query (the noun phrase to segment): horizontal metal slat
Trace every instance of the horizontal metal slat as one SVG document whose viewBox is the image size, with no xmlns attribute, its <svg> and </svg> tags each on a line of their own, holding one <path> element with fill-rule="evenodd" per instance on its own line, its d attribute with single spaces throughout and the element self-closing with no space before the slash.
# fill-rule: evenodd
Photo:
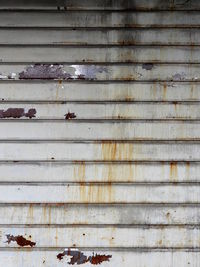
<svg viewBox="0 0 200 267">
<path fill-rule="evenodd" d="M 200 229 L 198 227 L 194 228 L 180 227 L 161 227 L 135 228 L 127 228 L 109 227 L 105 228 L 93 227 L 81 227 L 77 228 L 72 226 L 73 227 L 61 228 L 30 228 L 26 229 L 14 227 L 8 228 L 0 227 L 2 238 L 0 242 L 0 246 L 5 248 L 12 247 L 19 247 L 16 241 L 12 241 L 8 244 L 6 241 L 17 236 L 21 236 L 36 243 L 34 247 L 41 248 L 39 247 L 66 248 L 75 246 L 80 247 L 86 247 L 91 248 L 96 247 L 100 248 L 109 247 L 119 248 L 134 247 L 140 248 L 145 247 L 154 248 L 152 247 L 163 248 L 199 248 Z"/>
<path fill-rule="evenodd" d="M 108 261 L 100 263 L 110 267 L 112 266 L 119 267 L 123 265 L 123 263 L 127 267 L 132 267 L 133 261 L 135 267 L 143 267 L 145 263 L 150 267 L 159 267 L 160 263 L 160 259 L 162 259 L 162 267 L 173 267 L 178 266 L 180 263 L 182 267 L 187 267 L 189 263 L 192 266 L 197 266 L 199 262 L 199 252 L 189 251 L 168 251 L 164 252 L 160 251 L 158 252 L 150 251 L 133 251 L 135 252 L 121 250 L 117 252 L 110 249 L 104 250 L 89 250 L 80 249 L 82 250 L 77 250 L 78 254 L 81 253 L 86 256 L 89 257 L 94 254 L 100 257 L 100 255 L 109 255 L 113 257 Z M 8 251 L 0 251 L 0 255 L 2 264 L 8 267 L 13 267 L 14 264 L 17 267 L 21 267 L 24 262 L 31 262 L 31 267 L 40 267 L 44 266 L 51 267 L 51 266 L 58 267 L 63 264 L 71 263 L 70 256 L 65 256 L 62 261 L 58 260 L 57 255 L 64 252 L 62 250 L 50 251 L 46 250 L 40 251 L 24 251 L 18 250 L 12 251 Z M 85 267 L 90 267 L 91 263 L 89 262 L 84 264 Z"/>
<path fill-rule="evenodd" d="M 0 4 L 1 9 L 54 9 L 58 6 L 63 7 L 70 10 L 76 9 L 91 10 L 127 10 L 131 9 L 136 10 L 177 10 L 200 10 L 200 5 L 197 1 L 193 0 L 184 2 L 181 0 L 172 1 L 168 0 L 163 0 L 159 1 L 155 0 L 151 1 L 145 0 L 127 0 L 129 1 L 117 0 L 112 1 L 108 0 L 81 0 L 83 1 L 75 0 L 70 0 L 68 1 L 64 0 L 60 0 L 56 1 L 50 0 L 47 1 L 43 0 L 42 1 L 36 0 L 37 1 L 32 0 L 28 2 L 24 0 L 19 0 L 17 3 L 13 0 L 1 0 L 1 6 Z"/>
<path fill-rule="evenodd" d="M 70 45 L 118 45 L 122 46 L 127 45 L 193 45 L 199 45 L 200 41 L 200 29 L 193 29 L 191 32 L 191 29 L 128 29 L 108 30 L 104 29 L 100 30 L 88 30 L 80 29 L 82 30 L 53 29 L 25 29 L 0 29 L 0 45 L 26 45 L 24 44 L 33 45 Z"/>
<path fill-rule="evenodd" d="M 38 182 L 43 183 L 80 182 L 102 183 L 106 182 L 115 183 L 165 183 L 182 182 L 187 183 L 196 182 L 200 182 L 200 162 L 128 162 L 109 163 L 103 162 L 98 163 L 96 162 L 78 162 L 74 163 L 70 162 L 49 162 L 31 161 L 21 162 L 22 155 L 19 156 L 13 151 L 18 147 L 13 144 L 13 149 L 9 149 L 13 152 L 13 157 L 9 156 L 9 160 L 13 159 L 15 162 L 0 162 L 0 182 L 4 183 L 8 182 L 13 183 L 22 182 L 20 183 L 29 182 L 35 183 Z M 4 160 L 8 159 L 7 155 L 3 156 Z M 176 146 L 174 149 L 174 154 L 176 154 Z M 27 156 L 26 160 L 32 158 Z M 164 153 L 164 148 L 163 150 L 159 153 Z M 161 161 L 161 156 L 157 156 Z M 31 146 L 26 145 L 29 147 L 31 152 Z M 166 156 L 162 160 L 167 158 L 167 154 Z M 156 159 L 155 155 L 152 159 Z M 150 156 L 147 158 L 151 160 Z M 186 156 L 184 160 L 188 159 Z M 175 158 L 181 158 L 173 156 Z M 22 153 L 21 150 L 18 151 Z M 182 151 L 178 153 L 183 153 Z"/>
<path fill-rule="evenodd" d="M 103 65 L 80 65 L 58 64 L 37 64 L 33 65 L 17 64 L 6 64 L 0 65 L 0 79 L 3 80 L 59 80 L 67 80 L 74 81 L 72 80 L 87 81 L 200 81 L 199 64 L 184 64 L 186 65 L 178 64 L 159 64 L 146 63 L 142 64 Z"/>
<path fill-rule="evenodd" d="M 17 104 L 0 104 L 0 120 L 5 119 L 11 119 L 9 118 L 17 119 L 21 118 L 26 119 L 59 119 L 63 120 L 70 119 L 93 119 L 98 120 L 117 119 L 121 120 L 128 119 L 173 119 L 173 120 L 178 119 L 193 120 L 200 119 L 200 110 L 199 103 L 195 104 L 183 103 L 176 103 L 172 104 L 162 103 L 130 103 L 126 102 L 126 103 L 80 103 L 82 104 L 74 103 L 61 104 L 56 103 L 41 104 L 36 103 L 30 104 L 25 103 Z"/>
<path fill-rule="evenodd" d="M 145 83 L 141 82 L 107 83 L 80 83 L 76 84 L 63 81 L 32 81 L 12 81 L 0 81 L 0 102 L 7 101 L 49 101 L 200 101 L 200 86 L 199 82 L 165 82 L 161 83 L 157 82 L 151 82 Z"/>
<path fill-rule="evenodd" d="M 41 185 L 19 185 L 10 184 L 0 185 L 0 203 L 83 203 L 81 204 L 116 203 L 122 204 L 129 203 L 144 203 L 142 204 L 155 203 L 163 204 L 166 203 L 180 203 L 185 204 L 200 203 L 200 186 L 196 184 L 183 184 L 165 185 L 157 184 L 159 185 L 145 184 L 141 185 L 119 184 L 97 184 L 99 185 L 79 183 L 81 184 L 49 185 L 45 184 Z"/>
<path fill-rule="evenodd" d="M 151 225 L 149 224 L 158 225 L 179 225 L 190 224 L 192 225 L 199 224 L 200 220 L 199 215 L 200 207 L 191 205 L 187 206 L 183 205 L 143 205 L 117 205 L 119 204 L 111 205 L 72 205 L 68 204 L 64 205 L 53 205 L 48 204 L 40 205 L 31 204 L 27 205 L 22 204 L 18 205 L 7 204 L 5 205 L 0 205 L 0 225 L 31 225 L 38 226 L 50 224 L 53 226 L 58 225 L 60 226 L 73 224 L 78 226 L 83 225 L 93 226 L 96 225 L 107 227 L 109 225 L 124 225 L 122 226 L 131 225 Z"/>
<path fill-rule="evenodd" d="M 134 12 L 106 12 L 104 11 L 100 12 L 95 11 L 91 12 L 87 11 L 82 11 L 78 11 L 62 12 L 31 12 L 23 13 L 15 11 L 13 12 L 1 12 L 0 21 L 0 27 L 59 27 L 89 27 L 87 28 L 103 27 L 107 28 L 112 27 L 131 27 L 133 28 L 140 27 L 200 27 L 200 13 L 195 11 L 189 12 L 170 12 Z"/>
<path fill-rule="evenodd" d="M 122 143 L 109 141 L 110 142 L 102 142 L 97 142 L 54 142 L 10 142 L 8 143 L 0 142 L 0 160 L 5 161 L 9 160 L 14 161 L 33 160 L 42 161 L 46 160 L 69 161 L 135 161 L 133 160 L 140 161 L 200 161 L 200 154 L 199 143 L 181 143 L 147 143 L 143 142 L 135 143 L 130 143 L 126 142 Z M 21 128 L 21 132 L 25 132 L 25 138 L 28 138 L 28 131 L 27 127 L 20 127 L 20 124 L 16 124 L 16 128 Z M 9 132 L 9 125 L 14 124 L 12 123 L 5 124 L 0 122 L 0 126 Z M 39 130 L 33 128 L 32 131 L 36 133 L 36 137 L 39 137 Z M 44 130 L 42 122 L 39 127 L 47 136 L 47 131 Z M 83 133 L 83 129 L 78 129 L 76 132 Z M 152 127 L 156 130 L 156 124 L 151 124 Z M 164 125 L 160 125 L 165 129 L 162 131 L 166 132 Z M 101 131 L 103 132 L 106 130 L 101 127 Z M 59 131 L 56 131 L 57 133 L 62 130 L 58 127 Z M 16 132 L 12 128 L 11 132 Z M 193 127 L 197 128 L 196 123 Z M 174 127 L 173 123 L 170 127 Z M 136 128 L 139 127 L 138 123 Z M 126 131 L 125 127 L 122 128 Z M 53 123 L 49 123 L 47 126 Z M 69 130 L 65 131 L 69 133 Z M 147 123 L 142 124 L 146 125 Z M 169 127 L 166 123 L 167 127 Z M 2 132 L 1 128 L 0 132 Z M 49 129 L 50 133 L 51 129 Z M 74 136 L 75 139 L 75 132 Z"/>
<path fill-rule="evenodd" d="M 13 62 L 20 63 L 18 62 L 37 63 L 50 63 L 54 62 L 59 63 L 102 63 L 128 63 L 133 62 L 138 63 L 200 63 L 200 48 L 198 47 L 147 47 L 130 46 L 120 47 L 97 47 L 99 48 L 91 47 L 64 47 L 60 46 L 46 47 L 25 46 L 11 47 L 10 46 L 6 47 L 2 46 L 4 47 L 0 47 L 0 61 L 3 63 Z"/>
<path fill-rule="evenodd" d="M 152 122 L 146 121 L 140 122 L 136 121 L 132 122 L 87 122 L 81 123 L 75 120 L 61 121 L 29 121 L 31 120 L 23 121 L 14 121 L 16 120 L 8 121 L 2 120 L 0 124 L 0 140 L 195 140 L 199 139 L 200 126 L 199 122 L 176 122 L 172 121 L 162 122 Z"/>
</svg>

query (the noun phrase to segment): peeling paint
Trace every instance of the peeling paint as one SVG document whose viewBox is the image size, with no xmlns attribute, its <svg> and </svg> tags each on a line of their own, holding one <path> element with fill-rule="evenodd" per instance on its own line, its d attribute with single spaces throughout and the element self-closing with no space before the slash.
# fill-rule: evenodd
<svg viewBox="0 0 200 267">
<path fill-rule="evenodd" d="M 142 63 L 142 68 L 146 70 L 152 70 L 154 66 L 152 63 L 144 63 L 143 65 Z"/>
<path fill-rule="evenodd" d="M 18 235 L 19 236 L 14 236 L 9 234 L 5 236 L 7 237 L 7 239 L 6 243 L 10 244 L 12 242 L 16 242 L 19 246 L 23 247 L 28 246 L 32 247 L 36 245 L 36 243 L 29 240 L 28 240 L 22 236 Z"/>
<path fill-rule="evenodd" d="M 10 108 L 6 110 L 0 110 L 0 118 L 17 118 L 26 117 L 31 119 L 31 118 L 35 117 L 36 111 L 36 109 L 29 109 L 26 113 L 24 109 L 25 108 Z"/>
<path fill-rule="evenodd" d="M 63 256 L 69 256 L 71 257 L 69 261 L 68 262 L 69 265 L 79 265 L 84 264 L 88 262 L 92 264 L 93 265 L 98 265 L 104 262 L 107 262 L 111 260 L 109 259 L 113 257 L 110 255 L 106 255 L 94 254 L 94 252 L 92 256 L 87 256 L 83 253 L 80 251 L 76 249 L 67 249 L 63 251 L 65 252 L 60 253 L 57 255 L 57 259 L 61 260 L 65 257 Z"/>
<path fill-rule="evenodd" d="M 76 117 L 75 113 L 72 113 L 68 112 L 68 113 L 64 115 L 66 120 L 75 119 Z"/>
<path fill-rule="evenodd" d="M 186 74 L 183 72 L 181 73 L 177 73 L 172 76 L 172 78 L 173 80 L 178 81 L 185 80 L 185 78 Z"/>
<path fill-rule="evenodd" d="M 83 78 L 91 80 L 95 80 L 97 79 L 97 75 L 103 73 L 108 73 L 108 71 L 106 67 L 91 65 L 71 65 L 71 67 L 75 69 L 75 75 L 78 77 L 85 77 Z"/>
<path fill-rule="evenodd" d="M 103 73 L 108 72 L 107 68 L 105 67 L 98 66 L 92 65 L 74 65 L 68 66 L 64 66 L 60 64 L 37 64 L 26 67 L 26 70 L 19 73 L 19 79 L 51 79 L 68 80 L 72 79 L 73 80 L 81 80 L 85 79 L 90 80 L 95 80 L 97 79 L 99 74 Z M 16 78 L 16 75 L 13 74 L 6 78 Z M 6 77 L 1 77 L 4 78 Z"/>
<path fill-rule="evenodd" d="M 57 64 L 35 64 L 35 65 L 27 67 L 28 68 L 24 71 L 19 73 L 19 79 L 68 79 L 70 78 L 70 74 L 66 73 L 63 68 L 63 65 Z"/>
</svg>

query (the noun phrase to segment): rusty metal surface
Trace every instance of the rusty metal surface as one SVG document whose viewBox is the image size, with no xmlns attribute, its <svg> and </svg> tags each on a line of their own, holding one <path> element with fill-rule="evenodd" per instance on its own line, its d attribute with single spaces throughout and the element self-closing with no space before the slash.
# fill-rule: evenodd
<svg viewBox="0 0 200 267">
<path fill-rule="evenodd" d="M 199 253 L 200 249 L 200 111 L 199 107 L 200 97 L 199 47 L 200 41 L 200 5 L 199 1 L 129 0 L 92 0 L 24 1 L 2 0 L 0 6 L 0 265 L 10 267 L 57 267 L 61 266 L 156 267 L 198 266 L 200 261 Z"/>
</svg>

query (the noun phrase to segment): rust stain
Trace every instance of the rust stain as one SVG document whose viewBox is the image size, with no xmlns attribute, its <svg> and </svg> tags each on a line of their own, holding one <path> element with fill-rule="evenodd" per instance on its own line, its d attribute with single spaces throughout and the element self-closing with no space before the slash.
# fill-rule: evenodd
<svg viewBox="0 0 200 267">
<path fill-rule="evenodd" d="M 167 84 L 165 82 L 163 85 L 163 100 L 167 99 L 166 98 L 167 88 Z"/>
<path fill-rule="evenodd" d="M 34 205 L 30 204 L 28 209 L 27 218 L 27 223 L 33 223 L 34 217 L 34 211 L 33 206 Z"/>
<path fill-rule="evenodd" d="M 12 242 L 16 242 L 19 246 L 23 247 L 28 246 L 32 247 L 36 245 L 36 242 L 31 242 L 33 241 L 28 240 L 22 236 L 18 235 L 19 236 L 15 236 L 8 234 L 7 236 L 6 234 L 7 240 L 6 242 L 9 244 Z M 30 236 L 29 236 L 30 238 L 32 237 Z"/>
<path fill-rule="evenodd" d="M 88 256 L 84 255 L 84 253 L 78 250 L 67 249 L 63 252 L 58 254 L 57 257 L 60 261 L 65 257 L 63 256 L 69 256 L 71 257 L 69 262 L 67 263 L 70 265 L 79 265 L 84 264 L 88 262 L 92 264 L 93 265 L 98 265 L 104 262 L 107 262 L 111 260 L 109 259 L 113 257 L 110 255 L 101 255 L 96 253 L 95 255 L 94 252 L 92 256 Z"/>
<path fill-rule="evenodd" d="M 29 111 L 25 112 L 24 108 L 10 108 L 6 110 L 0 110 L 0 118 L 19 118 L 26 117 L 31 119 L 31 118 L 35 117 L 36 111 L 37 110 L 33 108 L 28 110 Z"/>
<path fill-rule="evenodd" d="M 86 174 L 86 169 L 85 162 L 80 162 L 80 163 L 75 165 L 73 171 L 73 179 L 77 181 L 79 181 L 83 183 L 85 182 Z"/>
<path fill-rule="evenodd" d="M 177 164 L 176 162 L 171 162 L 170 165 L 170 179 L 174 182 L 176 182 L 178 177 L 178 173 Z"/>
<path fill-rule="evenodd" d="M 102 156 L 103 160 L 109 160 L 113 161 L 118 160 L 131 160 L 133 157 L 133 144 L 125 143 L 118 143 L 110 141 L 103 141 L 102 144 Z"/>
<path fill-rule="evenodd" d="M 148 71 L 153 69 L 153 65 L 154 67 L 153 63 L 145 63 L 143 64 L 142 65 L 142 69 L 148 70 Z"/>
<path fill-rule="evenodd" d="M 68 113 L 64 115 L 66 120 L 75 119 L 77 116 L 76 117 L 75 113 L 68 112 Z"/>
</svg>

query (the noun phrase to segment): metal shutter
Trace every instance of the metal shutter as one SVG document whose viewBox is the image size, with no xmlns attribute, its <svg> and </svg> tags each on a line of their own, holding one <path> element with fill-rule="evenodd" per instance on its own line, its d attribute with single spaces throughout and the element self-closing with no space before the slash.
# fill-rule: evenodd
<svg viewBox="0 0 200 267">
<path fill-rule="evenodd" d="M 200 67 L 200 1 L 140 0 L 133 1 L 113 0 L 25 1 L 1 0 L 0 7 L 0 265 L 8 267 L 54 267 L 76 265 L 87 267 L 97 265 L 112 267 L 173 267 L 200 266 L 200 233 L 199 229 L 200 215 L 200 120 Z"/>
</svg>

